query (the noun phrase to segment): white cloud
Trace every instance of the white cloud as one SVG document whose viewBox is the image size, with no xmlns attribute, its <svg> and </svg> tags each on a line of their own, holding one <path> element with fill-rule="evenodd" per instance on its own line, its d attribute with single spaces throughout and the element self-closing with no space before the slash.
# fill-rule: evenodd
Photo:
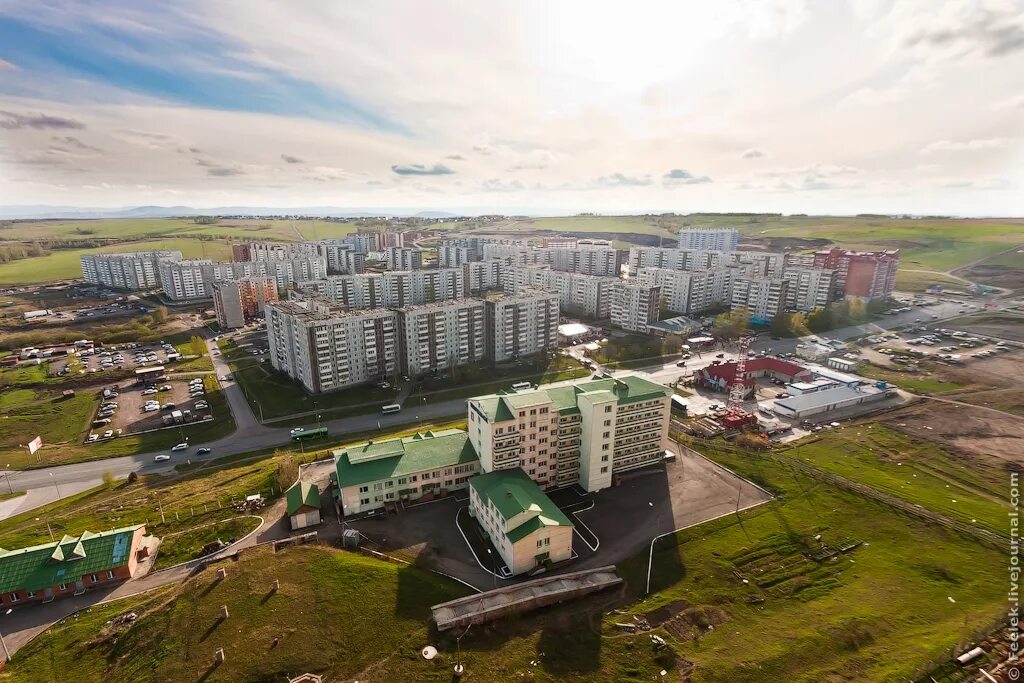
<svg viewBox="0 0 1024 683">
<path fill-rule="evenodd" d="M 974 139 L 963 141 L 956 141 L 945 139 L 931 142 L 922 149 L 920 154 L 927 155 L 945 152 L 971 152 L 997 150 L 1005 149 L 1011 144 L 1011 140 L 1004 138 L 988 138 L 984 139 Z"/>
</svg>

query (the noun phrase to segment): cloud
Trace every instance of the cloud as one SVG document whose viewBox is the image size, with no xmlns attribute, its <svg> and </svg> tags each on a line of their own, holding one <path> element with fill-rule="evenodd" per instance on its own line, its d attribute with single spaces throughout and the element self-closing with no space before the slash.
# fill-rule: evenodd
<svg viewBox="0 0 1024 683">
<path fill-rule="evenodd" d="M 392 165 L 391 169 L 396 174 L 406 176 L 450 175 L 455 172 L 446 166 L 441 164 L 435 164 L 429 167 L 422 164 L 408 164 L 406 165 Z"/>
<path fill-rule="evenodd" d="M 494 147 L 490 145 L 475 145 L 472 149 L 478 153 L 485 156 L 490 156 L 496 151 Z"/>
<path fill-rule="evenodd" d="M 481 182 L 479 189 L 483 192 L 509 192 L 520 191 L 525 189 L 523 185 L 520 181 L 516 180 L 509 182 L 499 179 L 489 179 Z"/>
<path fill-rule="evenodd" d="M 741 158 L 746 159 L 753 159 L 766 157 L 767 155 L 763 150 L 752 148 L 747 150 L 742 153 Z"/>
<path fill-rule="evenodd" d="M 11 62 L 0 58 L 0 71 L 14 71 L 18 70 L 18 66 Z"/>
<path fill-rule="evenodd" d="M 1013 9 L 1013 3 L 1004 11 L 969 3 L 956 13 L 949 13 L 936 19 L 907 37 L 904 42 L 908 47 L 925 46 L 940 49 L 951 49 L 964 53 L 979 52 L 989 57 L 1004 57 L 1024 49 L 1024 23 L 1018 10 Z"/>
<path fill-rule="evenodd" d="M 1010 145 L 1011 140 L 1004 138 L 989 138 L 987 139 L 974 139 L 963 141 L 940 140 L 930 143 L 921 149 L 921 154 L 926 155 L 944 152 L 971 152 L 989 150 L 1003 149 Z"/>
<path fill-rule="evenodd" d="M 696 176 L 685 170 L 677 168 L 669 171 L 662 176 L 664 186 L 704 184 L 713 182 L 711 178 L 707 176 Z"/>
<path fill-rule="evenodd" d="M 195 154 L 201 154 L 203 153 L 201 149 L 196 147 L 188 147 L 188 152 Z"/>
<path fill-rule="evenodd" d="M 227 177 L 239 175 L 243 175 L 244 171 L 235 167 L 215 166 L 207 169 L 208 175 L 218 177 Z"/>
<path fill-rule="evenodd" d="M 303 159 L 291 155 L 285 154 L 281 154 L 281 159 L 289 164 L 298 164 L 305 163 Z"/>
<path fill-rule="evenodd" d="M 0 128 L 9 130 L 24 129 L 28 128 L 40 130 L 49 129 L 57 130 L 66 129 L 84 129 L 86 125 L 73 119 L 43 114 L 26 115 L 7 111 L 0 111 Z"/>
<path fill-rule="evenodd" d="M 70 136 L 55 136 L 51 138 L 53 142 L 65 145 L 83 151 L 102 153 L 102 150 L 94 146 L 84 143 L 76 137 Z"/>
<path fill-rule="evenodd" d="M 596 180 L 596 185 L 604 187 L 638 187 L 650 185 L 652 181 L 649 174 L 641 177 L 635 176 L 630 176 L 617 172 L 607 176 L 602 176 Z"/>
<path fill-rule="evenodd" d="M 446 159 L 460 161 L 465 160 L 465 158 L 461 155 L 457 154 L 453 154 L 445 157 Z"/>
<path fill-rule="evenodd" d="M 956 180 L 943 183 L 942 187 L 948 188 L 967 189 L 994 190 L 998 190 L 1013 189 L 1015 186 L 1009 179 L 998 177 L 993 178 Z"/>
</svg>

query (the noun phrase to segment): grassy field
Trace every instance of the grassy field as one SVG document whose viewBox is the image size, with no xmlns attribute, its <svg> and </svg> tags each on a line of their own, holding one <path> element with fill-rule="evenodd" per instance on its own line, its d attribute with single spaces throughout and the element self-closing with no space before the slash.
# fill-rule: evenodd
<svg viewBox="0 0 1024 683">
<path fill-rule="evenodd" d="M 448 379 L 426 384 L 409 396 L 408 405 L 414 406 L 420 403 L 436 403 L 455 399 L 487 394 L 510 388 L 511 384 L 526 381 L 536 384 L 544 384 L 586 377 L 591 373 L 580 365 L 576 360 L 566 356 L 559 355 L 552 359 L 538 356 L 535 362 L 525 361 L 523 365 L 506 365 L 492 368 L 487 366 L 458 368 Z"/>
<path fill-rule="evenodd" d="M 1007 515 L 1010 509 L 1000 472 L 993 476 L 933 444 L 917 440 L 878 424 L 859 424 L 825 432 L 787 450 L 784 454 L 953 518 L 1000 533 L 1006 533 Z"/>
<path fill-rule="evenodd" d="M 46 376 L 45 366 L 30 366 L 0 373 L 0 462 L 15 469 L 79 462 L 160 450 L 170 447 L 186 438 L 195 446 L 215 440 L 234 432 L 235 424 L 226 400 L 212 375 L 205 378 L 207 392 L 205 397 L 215 418 L 212 422 L 187 424 L 175 429 L 167 429 L 136 435 L 125 434 L 114 439 L 85 445 L 83 439 L 99 401 L 99 389 L 115 379 L 107 377 L 99 384 L 80 384 Z M 44 447 L 31 456 L 20 444 L 25 444 L 37 436 L 42 436 Z M 75 387 L 77 395 L 69 399 L 61 398 L 61 389 Z M 91 375 L 87 381 L 96 382 Z"/>
<path fill-rule="evenodd" d="M 192 558 L 204 544 L 219 538 L 240 537 L 255 527 L 256 521 L 246 518 L 238 520 L 232 519 L 244 514 L 232 508 L 232 501 L 241 501 L 248 495 L 259 493 L 270 499 L 280 495 L 276 482 L 277 462 L 290 455 L 278 455 L 251 462 L 229 463 L 219 467 L 206 467 L 186 475 L 144 475 L 131 485 L 125 481 L 100 486 L 16 516 L 0 521 L 0 547 L 17 548 L 50 541 L 50 530 L 57 539 L 64 534 L 76 535 L 86 530 L 96 532 L 138 523 L 146 523 L 148 533 L 166 539 L 159 552 L 158 566 L 168 566 Z"/>
<path fill-rule="evenodd" d="M 762 456 L 726 450 L 709 454 L 716 460 L 780 494 L 777 502 L 672 535 L 655 546 L 651 595 L 628 611 L 649 614 L 659 609 L 680 615 L 664 624 L 660 633 L 677 644 L 679 656 L 696 664 L 692 682 L 842 681 L 907 681 L 927 659 L 943 656 L 972 630 L 987 626 L 1002 612 L 1005 589 L 1000 584 L 1004 561 L 1002 553 L 798 474 Z M 634 589 L 646 582 L 647 556 L 646 552 L 619 567 Z M 820 548 L 816 536 L 833 548 L 862 540 L 864 544 L 833 559 L 811 559 Z M 617 614 L 606 621 L 628 621 Z"/>
<path fill-rule="evenodd" d="M 620 337 L 611 337 L 608 342 L 599 350 L 590 354 L 593 359 L 601 364 L 612 363 L 642 359 L 680 353 L 679 338 L 668 337 L 660 338 L 631 334 Z"/>
<path fill-rule="evenodd" d="M 19 260 L 0 264 L 0 284 L 29 284 L 81 277 L 80 257 L 86 254 L 157 250 L 162 249 L 180 250 L 186 258 L 210 258 L 216 260 L 230 260 L 230 246 L 227 242 L 203 241 L 195 239 L 160 239 L 134 242 L 127 242 L 105 247 L 86 249 L 64 249 L 53 252 L 45 256 Z"/>
<path fill-rule="evenodd" d="M 964 291 L 968 284 L 954 278 L 943 275 L 903 270 L 898 270 L 896 280 L 896 291 L 915 292 L 925 292 L 929 285 L 937 284 L 948 290 Z"/>
<path fill-rule="evenodd" d="M 254 240 L 298 240 L 300 233 L 304 239 L 317 239 L 344 235 L 357 229 L 356 223 L 342 223 L 314 220 L 303 221 L 274 219 L 223 219 L 212 225 L 197 224 L 192 218 L 145 218 L 141 219 L 123 219 L 12 221 L 0 221 L 0 238 L 11 240 L 44 241 L 50 239 L 101 239 L 142 240 L 146 239 L 201 236 Z"/>
<path fill-rule="evenodd" d="M 858 373 L 873 379 L 885 381 L 896 385 L 901 388 L 914 393 L 926 395 L 938 395 L 956 392 L 965 388 L 960 384 L 941 379 L 926 371 L 914 373 L 904 372 L 865 363 L 858 365 Z"/>
<path fill-rule="evenodd" d="M 674 234 L 673 228 L 677 225 L 678 221 L 653 217 L 637 216 L 575 216 L 571 217 L 558 217 L 518 220 L 509 226 L 509 230 L 538 230 L 562 232 L 628 233 L 654 235 L 670 237 Z"/>
</svg>

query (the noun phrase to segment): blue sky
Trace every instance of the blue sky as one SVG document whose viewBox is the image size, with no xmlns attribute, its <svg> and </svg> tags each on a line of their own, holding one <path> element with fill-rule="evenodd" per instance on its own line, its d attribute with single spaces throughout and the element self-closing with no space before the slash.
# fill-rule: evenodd
<svg viewBox="0 0 1024 683">
<path fill-rule="evenodd" d="M 1024 6 L 1020 0 L 967 1 L 885 0 L 646 3 L 627 8 L 580 2 L 464 3 L 458 2 L 288 3 L 254 0 L 155 2 L 43 0 L 34 4 L 0 0 L 0 203 L 257 205 L 304 205 L 514 208 L 537 211 L 755 210 L 797 212 L 1022 213 Z"/>
</svg>

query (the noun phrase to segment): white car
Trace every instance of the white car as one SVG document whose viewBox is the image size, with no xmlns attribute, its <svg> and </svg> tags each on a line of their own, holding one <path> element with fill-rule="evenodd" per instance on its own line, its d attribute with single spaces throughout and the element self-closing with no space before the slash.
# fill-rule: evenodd
<svg viewBox="0 0 1024 683">
<path fill-rule="evenodd" d="M 152 405 L 148 404 L 143 407 L 143 411 L 149 413 L 147 412 L 152 412 L 160 410 L 159 409 L 159 405 Z"/>
<path fill-rule="evenodd" d="M 147 395 L 153 395 L 158 393 L 157 389 L 153 388 L 149 388 L 142 391 L 142 395 L 146 396 Z"/>
<path fill-rule="evenodd" d="M 154 460 L 155 462 L 159 462 L 168 461 L 171 459 L 171 456 L 165 454 L 155 455 Z"/>
<path fill-rule="evenodd" d="M 171 449 L 172 452 L 183 451 L 188 449 L 189 445 L 183 442 L 175 445 Z"/>
<path fill-rule="evenodd" d="M 207 402 L 203 401 L 200 401 L 195 404 L 195 409 L 200 410 L 205 410 L 209 408 L 209 406 Z"/>
<path fill-rule="evenodd" d="M 291 429 L 290 434 L 292 435 L 305 431 L 306 427 L 298 427 Z"/>
<path fill-rule="evenodd" d="M 114 434 L 113 430 L 106 430 L 103 434 L 103 438 L 106 439 L 113 438 Z"/>
</svg>

